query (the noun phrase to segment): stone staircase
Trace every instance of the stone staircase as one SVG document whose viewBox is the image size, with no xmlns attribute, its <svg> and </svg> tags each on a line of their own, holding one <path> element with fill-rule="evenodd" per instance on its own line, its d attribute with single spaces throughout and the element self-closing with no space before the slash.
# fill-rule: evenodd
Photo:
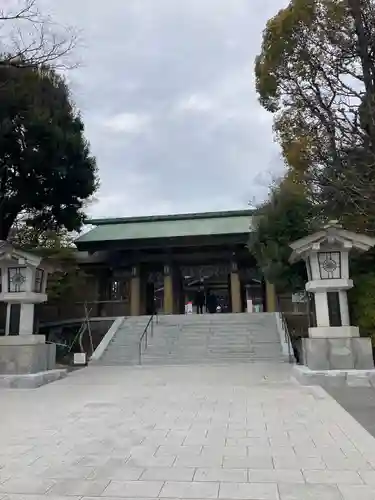
<svg viewBox="0 0 375 500">
<path fill-rule="evenodd" d="M 95 364 L 108 366 L 117 365 L 131 365 L 138 364 L 139 352 L 138 346 L 139 340 L 149 320 L 149 316 L 141 316 L 137 317 L 130 317 L 125 319 L 120 328 L 119 328 L 101 357 Z"/>
<path fill-rule="evenodd" d="M 223 364 L 237 362 L 271 361 L 278 362 L 284 362 L 275 314 L 267 313 L 255 313 L 253 314 L 229 314 L 181 315 L 159 316 L 158 323 L 154 325 L 154 337 L 149 336 L 149 342 L 148 349 L 142 353 L 142 365 Z M 125 365 L 138 363 L 138 341 L 148 321 L 149 317 L 128 318 L 109 345 L 99 363 L 105 365 Z"/>
</svg>

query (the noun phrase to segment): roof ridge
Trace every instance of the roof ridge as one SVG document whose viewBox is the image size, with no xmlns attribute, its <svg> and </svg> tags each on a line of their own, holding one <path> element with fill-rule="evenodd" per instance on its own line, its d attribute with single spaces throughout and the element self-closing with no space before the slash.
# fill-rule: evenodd
<svg viewBox="0 0 375 500">
<path fill-rule="evenodd" d="M 181 220 L 189 220 L 211 218 L 218 218 L 242 216 L 251 216 L 255 211 L 251 209 L 244 209 L 242 210 L 219 211 L 215 212 L 205 212 L 187 213 L 164 215 L 137 216 L 131 217 L 121 217 L 105 218 L 89 219 L 86 223 L 93 225 L 100 225 L 119 224 L 130 223 L 166 221 Z"/>
</svg>

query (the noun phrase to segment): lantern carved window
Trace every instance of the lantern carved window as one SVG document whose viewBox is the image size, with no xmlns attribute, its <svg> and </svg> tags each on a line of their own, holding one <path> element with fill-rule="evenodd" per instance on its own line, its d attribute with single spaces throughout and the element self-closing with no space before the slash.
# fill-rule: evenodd
<svg viewBox="0 0 375 500">
<path fill-rule="evenodd" d="M 320 275 L 320 279 L 341 279 L 341 254 L 339 251 L 335 252 L 320 252 L 318 255 L 318 259 Z"/>
<path fill-rule="evenodd" d="M 26 292 L 26 287 L 25 285 L 27 280 L 26 269 L 25 267 L 12 267 L 8 269 L 8 292 L 13 293 Z"/>
</svg>

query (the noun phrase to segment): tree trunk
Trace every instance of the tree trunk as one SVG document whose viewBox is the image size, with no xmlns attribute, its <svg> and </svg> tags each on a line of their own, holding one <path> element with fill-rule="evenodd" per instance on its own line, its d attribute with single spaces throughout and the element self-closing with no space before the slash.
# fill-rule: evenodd
<svg viewBox="0 0 375 500">
<path fill-rule="evenodd" d="M 365 27 L 363 20 L 362 13 L 365 9 L 362 8 L 364 2 L 369 0 L 348 0 L 349 9 L 353 18 L 355 30 L 357 36 L 358 48 L 362 69 L 366 94 L 365 107 L 366 107 L 367 121 L 369 129 L 368 131 L 370 138 L 371 149 L 375 152 L 375 115 L 374 110 L 375 88 L 375 66 L 370 55 L 370 50 L 372 46 L 372 40 L 370 39 Z"/>
</svg>

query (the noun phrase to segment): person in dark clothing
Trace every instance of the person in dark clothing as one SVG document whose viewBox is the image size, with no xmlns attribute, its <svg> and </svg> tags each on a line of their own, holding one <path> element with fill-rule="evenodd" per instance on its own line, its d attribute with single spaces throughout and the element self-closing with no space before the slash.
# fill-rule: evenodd
<svg viewBox="0 0 375 500">
<path fill-rule="evenodd" d="M 195 302 L 197 309 L 197 314 L 203 314 L 203 310 L 205 302 L 205 296 L 204 291 L 202 287 L 200 287 L 197 292 L 196 295 Z"/>
<path fill-rule="evenodd" d="M 207 298 L 207 308 L 209 312 L 210 313 L 212 314 L 216 312 L 217 302 L 217 300 L 216 295 L 210 292 Z"/>
</svg>

